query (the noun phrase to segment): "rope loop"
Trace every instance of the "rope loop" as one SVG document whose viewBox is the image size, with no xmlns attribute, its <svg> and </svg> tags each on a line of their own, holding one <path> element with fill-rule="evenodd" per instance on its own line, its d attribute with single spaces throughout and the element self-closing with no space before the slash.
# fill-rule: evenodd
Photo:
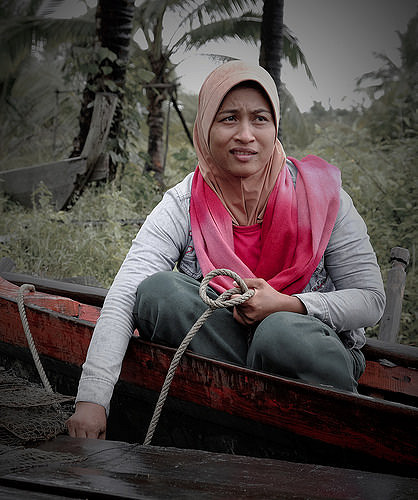
<svg viewBox="0 0 418 500">
<path fill-rule="evenodd" d="M 215 269 L 207 274 L 203 279 L 200 286 L 199 291 L 200 298 L 212 309 L 232 307 L 241 304 L 253 296 L 255 292 L 253 289 L 249 289 L 243 279 L 236 273 L 228 269 Z M 207 294 L 207 288 L 211 279 L 217 276 L 222 276 L 220 275 L 232 277 L 239 286 L 225 291 L 216 299 L 211 299 Z M 232 299 L 230 299 L 231 295 L 241 294 L 239 296 Z"/>
</svg>

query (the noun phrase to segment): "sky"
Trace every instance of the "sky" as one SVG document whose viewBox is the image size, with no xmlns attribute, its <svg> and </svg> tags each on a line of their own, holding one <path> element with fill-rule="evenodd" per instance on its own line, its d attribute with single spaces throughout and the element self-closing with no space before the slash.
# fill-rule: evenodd
<svg viewBox="0 0 418 500">
<path fill-rule="evenodd" d="M 409 21 L 418 11 L 418 2 L 414 0 L 284 0 L 284 23 L 296 36 L 317 84 L 316 89 L 308 79 L 303 69 L 294 70 L 285 62 L 282 69 L 282 79 L 295 99 L 301 111 L 308 111 L 314 101 L 322 102 L 325 108 L 349 108 L 365 100 L 364 94 L 354 92 L 356 79 L 365 73 L 379 68 L 383 63 L 375 57 L 374 53 L 382 53 L 391 58 L 398 65 L 400 61 L 399 54 L 400 41 L 396 31 L 405 32 Z M 186 91 L 197 93 L 205 77 L 217 64 L 210 61 L 207 57 L 190 52 L 178 54 L 173 60 L 180 63 L 177 70 L 181 83 Z M 236 40 L 208 44 L 200 49 L 200 53 L 215 53 L 233 56 L 257 64 L 259 50 L 257 46 L 245 44 Z M 68 0 L 64 16 L 74 14 L 78 0 Z M 178 26 L 178 20 L 172 16 L 165 27 L 168 32 Z"/>
</svg>

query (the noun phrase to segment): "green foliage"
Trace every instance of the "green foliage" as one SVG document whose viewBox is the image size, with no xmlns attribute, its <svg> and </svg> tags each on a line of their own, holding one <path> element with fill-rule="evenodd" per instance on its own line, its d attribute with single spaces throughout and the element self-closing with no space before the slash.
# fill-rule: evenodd
<svg viewBox="0 0 418 500">
<path fill-rule="evenodd" d="M 299 110 L 293 97 L 289 92 L 283 82 L 280 89 L 280 111 L 281 115 L 280 122 L 280 127 L 281 141 L 289 147 L 303 147 L 308 145 L 311 141 L 314 135 L 313 132 L 313 128 L 310 123 L 306 118 Z"/>
<path fill-rule="evenodd" d="M 1 197 L 0 202 L 0 235 L 4 235 L 0 241 L 0 258 L 7 256 L 14 260 L 19 271 L 37 275 L 59 278 L 79 276 L 93 276 L 105 286 L 109 286 L 127 252 L 140 224 L 160 198 L 152 180 L 141 176 L 133 182 L 133 172 L 127 171 L 121 190 L 116 189 L 114 184 L 91 187 L 83 194 L 71 211 L 55 212 L 49 191 L 42 185 L 35 194 L 36 202 L 31 210 L 27 210 Z"/>
<path fill-rule="evenodd" d="M 418 194 L 418 185 L 415 179 L 416 158 L 418 154 L 418 142 L 410 137 L 375 145 L 370 137 L 344 124 L 334 123 L 325 128 L 317 128 L 317 137 L 310 145 L 302 149 L 287 150 L 288 154 L 300 158 L 310 153 L 320 156 L 341 169 L 344 188 L 352 198 L 357 209 L 366 223 L 372 244 L 375 251 L 385 280 L 390 267 L 389 260 L 390 249 L 395 246 L 401 246 L 410 249 L 412 263 L 409 267 L 403 307 L 400 341 L 407 343 L 418 343 L 418 319 L 417 315 L 418 291 L 415 286 L 416 276 L 415 252 L 418 233 L 418 212 L 416 201 Z M 369 330 L 369 335 L 376 335 L 377 328 Z"/>
<path fill-rule="evenodd" d="M 54 19 L 36 16 L 41 3 L 37 0 L 25 0 L 20 2 L 1 2 L 0 7 L 3 14 L 0 23 L 0 113 L 2 119 L 0 125 L 0 170 L 17 168 L 63 158 L 69 154 L 72 140 L 75 135 L 80 102 L 78 96 L 84 79 L 80 74 L 80 69 L 75 70 L 75 55 L 82 44 L 93 43 L 95 27 L 92 10 L 84 17 L 71 20 Z"/>
<path fill-rule="evenodd" d="M 386 56 L 382 54 L 375 55 L 383 62 L 382 67 L 375 71 L 364 74 L 358 80 L 358 90 L 366 93 L 372 101 L 371 107 L 364 110 L 360 125 L 368 130 L 375 142 L 383 140 L 397 139 L 407 137 L 417 138 L 418 132 L 418 14 L 410 20 L 405 34 L 398 33 L 401 43 L 400 50 L 402 63 L 398 66 Z M 363 87 L 364 83 L 369 84 Z"/>
</svg>

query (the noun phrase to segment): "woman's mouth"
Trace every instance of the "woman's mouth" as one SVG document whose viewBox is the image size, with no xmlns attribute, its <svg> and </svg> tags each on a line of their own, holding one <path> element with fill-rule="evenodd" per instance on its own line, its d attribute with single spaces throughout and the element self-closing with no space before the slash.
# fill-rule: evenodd
<svg viewBox="0 0 418 500">
<path fill-rule="evenodd" d="M 253 156 L 257 154 L 256 151 L 247 149 L 235 148 L 230 151 L 237 159 L 238 159 L 242 161 L 246 161 L 253 157 Z"/>
</svg>

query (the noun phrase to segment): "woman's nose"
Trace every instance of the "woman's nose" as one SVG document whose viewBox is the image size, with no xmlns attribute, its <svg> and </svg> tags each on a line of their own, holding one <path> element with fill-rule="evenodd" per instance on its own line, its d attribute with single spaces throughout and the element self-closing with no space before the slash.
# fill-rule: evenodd
<svg viewBox="0 0 418 500">
<path fill-rule="evenodd" d="M 236 139 L 243 143 L 247 143 L 253 141 L 254 137 L 251 125 L 249 121 L 246 121 L 242 120 L 244 121 L 239 122 L 238 128 L 236 134 Z"/>
</svg>

